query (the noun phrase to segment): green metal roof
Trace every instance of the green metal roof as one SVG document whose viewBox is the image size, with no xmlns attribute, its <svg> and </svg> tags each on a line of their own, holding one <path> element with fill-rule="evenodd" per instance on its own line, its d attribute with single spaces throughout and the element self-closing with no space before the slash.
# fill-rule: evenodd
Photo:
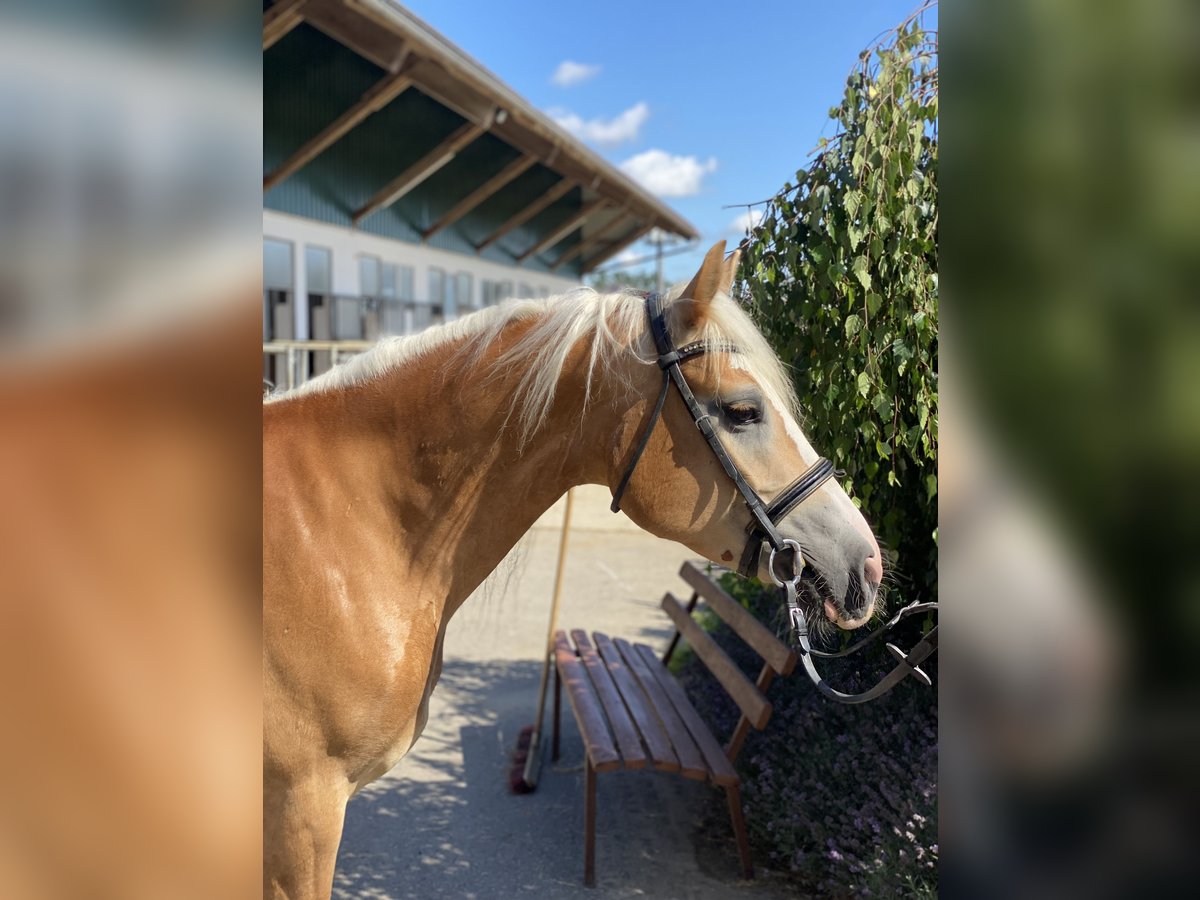
<svg viewBox="0 0 1200 900">
<path fill-rule="evenodd" d="M 517 131 L 520 123 L 504 123 L 508 112 L 476 122 L 481 132 L 443 165 L 393 203 L 363 217 L 356 226 L 369 233 L 415 243 L 450 208 L 517 159 L 529 154 L 539 160 L 457 220 L 427 237 L 427 245 L 509 264 L 586 211 L 587 217 L 560 240 L 523 261 L 524 267 L 545 272 L 591 234 L 588 250 L 559 265 L 561 274 L 577 275 L 598 257 L 606 257 L 654 224 L 681 233 L 678 217 L 662 220 L 660 203 L 643 192 L 624 198 L 629 187 L 604 170 L 585 182 L 578 158 L 561 156 L 563 145 L 555 144 L 546 155 L 528 152 L 542 135 Z M 263 195 L 267 208 L 337 225 L 354 227 L 353 215 L 380 190 L 472 119 L 461 106 L 456 111 L 428 94 L 457 89 L 437 62 L 409 54 L 403 71 L 414 71 L 413 85 L 364 119 Z M 382 67 L 376 43 L 364 53 L 345 44 L 367 42 L 372 22 L 351 32 L 337 20 L 319 19 L 325 30 L 305 20 L 275 37 L 264 54 L 264 173 L 270 173 L 396 70 Z M 548 206 L 479 252 L 478 245 L 562 181 L 567 162 L 573 187 Z M 423 91 L 421 72 L 430 77 L 433 88 Z M 521 149 L 502 136 L 517 136 Z M 326 0 L 326 9 L 339 5 L 340 0 Z M 340 40 L 325 32 L 334 29 Z M 604 196 L 595 191 L 603 183 Z"/>
</svg>

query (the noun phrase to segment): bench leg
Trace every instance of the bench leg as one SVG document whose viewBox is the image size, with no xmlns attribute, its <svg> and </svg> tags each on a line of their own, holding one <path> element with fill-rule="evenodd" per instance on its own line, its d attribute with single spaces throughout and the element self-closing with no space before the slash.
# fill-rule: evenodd
<svg viewBox="0 0 1200 900">
<path fill-rule="evenodd" d="M 554 687 L 552 739 L 552 761 L 558 761 L 560 754 L 560 724 L 561 702 L 561 680 L 557 664 L 554 668 Z"/>
<path fill-rule="evenodd" d="M 584 882 L 587 887 L 595 887 L 595 826 L 596 804 L 596 773 L 589 758 L 585 766 L 585 835 Z"/>
<path fill-rule="evenodd" d="M 751 880 L 754 876 L 747 834 L 744 821 L 739 785 L 726 786 L 727 798 L 734 832 L 737 843 L 741 863 L 742 877 Z"/>
</svg>

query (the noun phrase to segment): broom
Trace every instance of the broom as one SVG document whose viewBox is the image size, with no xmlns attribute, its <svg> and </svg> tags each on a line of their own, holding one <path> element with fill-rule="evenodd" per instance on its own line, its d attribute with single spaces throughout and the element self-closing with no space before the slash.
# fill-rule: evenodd
<svg viewBox="0 0 1200 900">
<path fill-rule="evenodd" d="M 573 501 L 573 490 L 567 490 L 566 499 L 550 613 L 549 625 L 543 663 L 535 724 L 523 728 L 520 732 L 509 777 L 510 790 L 516 794 L 524 794 L 532 792 L 536 789 L 543 748 L 542 731 L 545 703 L 553 654 L 553 645 L 562 586 Z"/>
</svg>

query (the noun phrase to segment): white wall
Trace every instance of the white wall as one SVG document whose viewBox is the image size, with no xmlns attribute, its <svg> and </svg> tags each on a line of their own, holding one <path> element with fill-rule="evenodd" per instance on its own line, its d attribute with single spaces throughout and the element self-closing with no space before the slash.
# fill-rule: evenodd
<svg viewBox="0 0 1200 900">
<path fill-rule="evenodd" d="M 443 269 L 449 278 L 460 271 L 472 274 L 473 305 L 480 305 L 482 280 L 511 282 L 528 284 L 536 297 L 543 289 L 553 296 L 579 285 L 579 280 L 502 264 L 470 255 L 461 254 L 382 237 L 357 230 L 323 223 L 270 210 L 263 210 L 263 237 L 292 242 L 295 298 L 306 298 L 304 245 L 324 247 L 332 251 L 332 289 L 334 294 L 355 295 L 360 294 L 358 258 L 366 254 L 377 256 L 385 263 L 404 265 L 414 269 L 414 291 L 416 300 L 425 300 L 428 296 L 428 268 L 435 267 Z M 308 319 L 304 301 L 295 304 L 297 339 L 307 339 Z"/>
</svg>

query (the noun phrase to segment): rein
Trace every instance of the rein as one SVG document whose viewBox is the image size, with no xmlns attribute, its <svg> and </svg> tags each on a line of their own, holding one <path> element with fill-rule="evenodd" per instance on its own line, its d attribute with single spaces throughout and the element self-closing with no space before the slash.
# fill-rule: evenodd
<svg viewBox="0 0 1200 900">
<path fill-rule="evenodd" d="M 885 625 L 839 652 L 826 652 L 813 649 L 809 640 L 807 621 L 798 599 L 798 588 L 805 565 L 802 548 L 796 541 L 783 538 L 776 525 L 836 473 L 832 462 L 821 457 L 767 505 L 745 479 L 719 439 L 712 415 L 703 411 L 680 368 L 682 362 L 708 352 L 739 352 L 735 345 L 725 342 L 696 341 L 676 349 L 667 327 L 663 300 L 658 293 L 643 294 L 663 381 L 650 417 L 635 447 L 632 457 L 614 492 L 611 511 L 619 512 L 621 499 L 661 417 L 672 382 L 702 435 L 741 495 L 752 517 L 747 530 L 747 539 L 738 570 L 745 577 L 756 577 L 764 542 L 771 546 L 767 570 L 784 597 L 805 671 L 819 691 L 829 699 L 848 704 L 864 703 L 878 698 L 910 675 L 930 687 L 932 679 L 918 667 L 937 648 L 937 625 L 907 654 L 891 643 L 885 645 L 898 664 L 871 689 L 853 695 L 829 687 L 816 668 L 813 658 L 836 658 L 852 655 L 878 639 L 909 615 L 937 610 L 937 604 L 915 602 L 899 610 Z M 790 563 L 790 573 L 780 575 L 776 563 L 785 560 Z"/>
</svg>

